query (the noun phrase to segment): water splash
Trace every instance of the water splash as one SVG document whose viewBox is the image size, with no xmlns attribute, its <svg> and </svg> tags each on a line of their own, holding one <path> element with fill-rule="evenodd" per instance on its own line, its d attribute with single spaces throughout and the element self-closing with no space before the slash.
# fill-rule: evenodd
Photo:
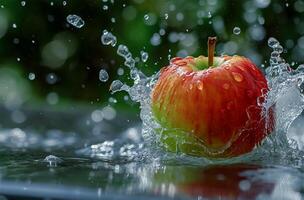
<svg viewBox="0 0 304 200">
<path fill-rule="evenodd" d="M 250 161 L 254 160 L 263 163 L 273 163 L 299 165 L 304 165 L 304 154 L 298 148 L 296 142 L 287 137 L 288 130 L 292 122 L 300 115 L 304 108 L 304 99 L 303 95 L 304 89 L 304 65 L 299 66 L 297 70 L 292 70 L 290 66 L 281 56 L 283 49 L 278 40 L 274 38 L 269 38 L 268 43 L 272 50 L 269 62 L 270 66 L 266 68 L 266 76 L 270 91 L 262 91 L 263 95 L 261 98 L 265 99 L 263 103 L 264 109 L 264 113 L 268 113 L 269 109 L 275 107 L 276 115 L 276 125 L 274 133 L 265 139 L 260 146 L 250 153 L 239 157 L 228 159 L 209 160 L 205 158 L 198 158 L 187 156 L 182 154 L 164 153 L 161 149 L 162 144 L 159 142 L 162 136 L 154 131 L 162 127 L 153 119 L 150 105 L 151 101 L 150 94 L 152 89 L 158 78 L 158 73 L 150 77 L 145 76 L 141 71 L 136 68 L 136 63 L 132 56 L 132 54 L 126 45 L 118 45 L 117 54 L 125 59 L 125 64 L 130 70 L 130 76 L 134 81 L 133 86 L 128 86 L 118 80 L 114 81 L 111 87 L 113 92 L 118 91 L 127 91 L 132 101 L 140 103 L 140 116 L 142 120 L 142 135 L 145 141 L 145 146 L 149 152 L 149 156 L 155 158 L 160 158 L 165 162 L 169 161 L 172 159 L 187 163 L 215 163 L 230 163 L 243 161 L 245 160 Z M 235 76 L 236 81 L 241 81 L 241 77 Z"/>
<path fill-rule="evenodd" d="M 57 167 L 59 163 L 62 163 L 63 161 L 62 159 L 58 157 L 53 155 L 48 155 L 50 156 L 46 156 L 42 162 L 44 162 L 48 164 L 48 167 Z"/>
</svg>

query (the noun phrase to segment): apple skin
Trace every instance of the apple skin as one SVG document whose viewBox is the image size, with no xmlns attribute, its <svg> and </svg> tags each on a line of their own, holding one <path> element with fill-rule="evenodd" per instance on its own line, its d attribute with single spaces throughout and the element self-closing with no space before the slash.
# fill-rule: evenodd
<svg viewBox="0 0 304 200">
<path fill-rule="evenodd" d="M 151 104 L 152 112 L 156 121 L 160 124 L 162 128 L 156 131 L 160 134 L 161 145 L 170 152 L 180 152 L 195 156 L 200 156 L 212 158 L 224 158 L 237 156 L 249 152 L 265 138 L 274 128 L 275 120 L 273 108 L 263 115 L 263 108 L 261 104 L 265 100 L 263 96 L 268 90 L 267 82 L 263 74 L 249 59 L 239 56 L 229 56 L 215 57 L 214 66 L 208 67 L 208 58 L 203 56 L 196 57 L 176 58 L 172 59 L 169 66 L 162 68 L 160 75 L 151 93 Z"/>
</svg>

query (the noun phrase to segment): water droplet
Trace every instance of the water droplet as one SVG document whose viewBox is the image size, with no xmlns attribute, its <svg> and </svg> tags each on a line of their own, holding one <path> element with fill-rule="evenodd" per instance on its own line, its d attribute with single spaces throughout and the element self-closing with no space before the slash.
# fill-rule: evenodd
<svg viewBox="0 0 304 200">
<path fill-rule="evenodd" d="M 141 56 L 141 60 L 144 62 L 146 62 L 148 59 L 148 53 L 144 51 L 142 51 L 140 52 Z"/>
<path fill-rule="evenodd" d="M 50 73 L 46 76 L 46 80 L 48 84 L 55 84 L 56 83 L 58 78 L 57 78 L 56 74 L 52 73 Z"/>
<path fill-rule="evenodd" d="M 169 16 L 168 13 L 165 13 L 165 19 L 167 20 Z"/>
<path fill-rule="evenodd" d="M 274 51 L 271 53 L 271 57 L 274 58 L 279 57 L 280 56 L 279 52 L 275 51 Z"/>
<path fill-rule="evenodd" d="M 232 72 L 233 77 L 236 82 L 242 82 L 243 80 L 243 76 L 240 74 L 236 72 Z"/>
<path fill-rule="evenodd" d="M 120 91 L 124 84 L 119 80 L 115 80 L 111 83 L 110 90 L 113 92 Z"/>
<path fill-rule="evenodd" d="M 128 47 L 124 45 L 119 45 L 117 50 L 117 54 L 125 58 L 126 59 L 131 57 L 132 56 L 130 52 L 129 51 Z"/>
<path fill-rule="evenodd" d="M 68 15 L 66 18 L 67 22 L 77 28 L 82 28 L 85 24 L 85 23 L 82 19 L 82 18 L 77 15 L 73 14 L 72 15 Z"/>
<path fill-rule="evenodd" d="M 197 81 L 197 85 L 196 85 L 198 89 L 202 91 L 203 89 L 203 82 L 199 80 Z"/>
<path fill-rule="evenodd" d="M 123 75 L 124 73 L 124 69 L 122 68 L 118 68 L 117 73 L 119 76 Z"/>
<path fill-rule="evenodd" d="M 279 52 L 277 53 L 282 53 L 284 49 L 283 48 L 281 45 L 277 44 L 273 49 L 273 50 Z"/>
<path fill-rule="evenodd" d="M 111 19 L 112 24 L 113 23 L 117 22 L 116 21 L 116 20 L 113 16 Z"/>
<path fill-rule="evenodd" d="M 149 15 L 147 14 L 145 14 L 144 17 L 145 20 L 148 20 L 149 19 Z"/>
<path fill-rule="evenodd" d="M 159 35 L 164 36 L 166 32 L 165 29 L 160 29 L 159 31 Z"/>
<path fill-rule="evenodd" d="M 127 58 L 124 63 L 124 65 L 130 68 L 134 68 L 135 66 L 135 60 L 131 57 L 129 58 Z"/>
<path fill-rule="evenodd" d="M 21 1 L 21 6 L 25 6 L 26 5 L 26 1 Z"/>
<path fill-rule="evenodd" d="M 30 80 L 34 80 L 36 76 L 35 77 L 35 73 L 29 73 L 28 76 L 29 81 Z"/>
<path fill-rule="evenodd" d="M 114 103 L 114 104 L 118 102 L 117 99 L 116 99 L 112 97 L 111 96 L 108 100 L 109 103 Z"/>
<path fill-rule="evenodd" d="M 109 32 L 106 30 L 104 30 L 102 35 L 101 37 L 101 41 L 103 45 L 110 45 L 114 47 L 116 45 L 117 41 L 116 37 L 110 32 Z"/>
<path fill-rule="evenodd" d="M 102 82 L 106 82 L 109 78 L 109 76 L 106 70 L 102 69 L 99 71 L 99 80 Z"/>
<path fill-rule="evenodd" d="M 272 48 L 276 47 L 279 43 L 278 40 L 272 37 L 271 36 L 268 40 L 268 46 Z"/>
<path fill-rule="evenodd" d="M 17 56 L 17 61 L 20 62 L 22 60 L 18 57 Z"/>
<path fill-rule="evenodd" d="M 12 26 L 13 28 L 17 28 L 17 26 L 14 22 Z"/>
<path fill-rule="evenodd" d="M 62 2 L 63 6 L 66 6 L 67 5 L 66 1 L 64 1 Z"/>
<path fill-rule="evenodd" d="M 108 6 L 106 5 L 104 5 L 103 8 L 103 10 L 108 10 Z"/>
<path fill-rule="evenodd" d="M 241 33 L 241 29 L 238 27 L 234 27 L 233 30 L 233 34 L 238 35 Z"/>
<path fill-rule="evenodd" d="M 209 10 L 208 14 L 208 18 L 211 18 L 212 16 L 211 12 Z"/>
</svg>

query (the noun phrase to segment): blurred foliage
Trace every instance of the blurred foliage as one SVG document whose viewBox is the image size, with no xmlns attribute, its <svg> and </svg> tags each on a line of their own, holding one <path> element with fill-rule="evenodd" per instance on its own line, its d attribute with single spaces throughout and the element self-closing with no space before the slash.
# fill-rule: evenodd
<svg viewBox="0 0 304 200">
<path fill-rule="evenodd" d="M 0 96 L 4 105 L 10 90 L 22 94 L 11 98 L 26 98 L 18 104 L 38 104 L 45 103 L 53 105 L 65 103 L 65 105 L 75 102 L 98 105 L 108 103 L 110 97 L 114 97 L 118 100 L 117 107 L 128 107 L 135 104 L 125 98 L 126 93 L 111 95 L 109 89 L 111 82 L 116 79 L 131 84 L 128 73 L 129 69 L 123 65 L 123 59 L 116 54 L 117 47 L 103 46 L 100 40 L 103 30 L 111 31 L 117 38 L 119 44 L 126 44 L 134 56 L 140 57 L 140 51 L 145 50 L 150 56 L 146 63 L 138 62 L 136 66 L 148 75 L 155 73 L 163 66 L 167 65 L 169 57 L 206 54 L 206 37 L 215 35 L 218 37 L 217 54 L 238 54 L 247 56 L 259 65 L 263 64 L 267 67 L 270 51 L 267 45 L 267 38 L 272 37 L 277 38 L 285 48 L 284 58 L 293 65 L 304 61 L 304 1 L 258 0 L 232 0 L 228 1 L 212 0 L 86 0 L 79 1 L 65 0 L 0 0 L 0 63 L 1 77 Z M 75 14 L 79 16 L 85 21 L 85 25 L 79 29 L 68 24 L 66 18 L 70 14 Z M 99 81 L 98 76 L 100 69 L 105 69 L 109 74 L 110 78 L 106 83 Z M 241 30 L 240 34 L 233 34 L 233 28 L 238 26 Z M 11 87 L 6 80 L 15 79 L 15 86 Z M 117 75 L 117 69 L 124 70 L 124 75 Z"/>
</svg>

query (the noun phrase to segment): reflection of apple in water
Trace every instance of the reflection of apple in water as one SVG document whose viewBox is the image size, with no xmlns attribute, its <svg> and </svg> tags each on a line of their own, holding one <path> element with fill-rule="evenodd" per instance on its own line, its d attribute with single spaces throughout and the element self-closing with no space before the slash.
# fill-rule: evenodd
<svg viewBox="0 0 304 200">
<path fill-rule="evenodd" d="M 164 188 L 169 188 L 170 184 L 174 184 L 176 195 L 181 194 L 185 194 L 196 197 L 199 196 L 209 199 L 255 199 L 260 194 L 270 194 L 274 187 L 274 183 L 262 181 L 263 180 L 250 180 L 242 174 L 249 172 L 254 173 L 261 168 L 255 165 L 235 164 L 234 165 L 218 166 L 210 166 L 205 168 L 193 167 L 169 167 L 163 172 L 159 172 L 154 175 L 154 179 L 155 191 L 158 193 L 162 185 L 168 186 Z"/>
<path fill-rule="evenodd" d="M 262 73 L 249 59 L 239 56 L 229 56 L 213 57 L 215 45 L 215 38 L 209 38 L 208 57 L 200 56 L 196 58 L 191 57 L 181 58 L 173 58 L 169 66 L 162 69 L 158 80 L 152 92 L 152 111 L 155 118 L 164 129 L 158 130 L 162 135 L 161 140 L 167 150 L 175 152 L 181 152 L 195 156 L 218 157 L 230 157 L 235 156 L 249 152 L 268 134 L 273 130 L 274 118 L 272 110 L 263 116 L 263 109 L 261 105 L 264 101 L 263 95 L 268 92 L 267 81 Z"/>
</svg>

